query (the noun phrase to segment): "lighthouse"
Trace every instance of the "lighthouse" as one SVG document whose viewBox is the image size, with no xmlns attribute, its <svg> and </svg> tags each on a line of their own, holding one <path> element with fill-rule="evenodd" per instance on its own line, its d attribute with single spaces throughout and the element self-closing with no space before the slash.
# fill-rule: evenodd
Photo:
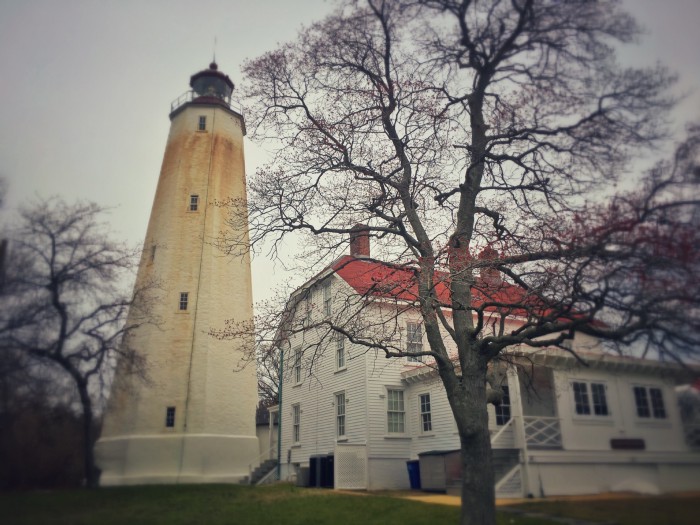
<svg viewBox="0 0 700 525">
<path fill-rule="evenodd" d="M 260 455 L 255 424 L 257 397 L 256 372 L 254 366 L 242 367 L 244 352 L 251 350 L 254 341 L 242 339 L 233 345 L 209 336 L 210 329 L 223 327 L 227 318 L 240 323 L 253 322 L 250 262 L 247 252 L 225 256 L 216 249 L 214 240 L 226 227 L 226 208 L 216 205 L 217 201 L 234 202 L 244 210 L 246 198 L 243 140 L 246 130 L 242 113 L 230 101 L 235 84 L 213 64 L 190 77 L 191 90 L 171 104 L 171 124 L 136 281 L 137 288 L 148 282 L 158 282 L 163 295 L 150 308 L 151 317 L 158 323 L 140 325 L 126 342 L 146 363 L 147 381 L 132 376 L 125 366 L 118 364 L 101 436 L 95 447 L 102 485 L 122 484 L 236 482 L 248 474 Z M 247 239 L 247 231 L 236 232 L 236 237 Z"/>
</svg>

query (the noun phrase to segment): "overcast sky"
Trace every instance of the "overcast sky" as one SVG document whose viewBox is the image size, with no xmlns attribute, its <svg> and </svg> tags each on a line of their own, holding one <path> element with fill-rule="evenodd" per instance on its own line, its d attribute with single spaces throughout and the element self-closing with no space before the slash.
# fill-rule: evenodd
<svg viewBox="0 0 700 525">
<path fill-rule="evenodd" d="M 0 175 L 10 184 L 5 213 L 36 195 L 46 197 L 58 194 L 67 200 L 86 199 L 114 208 L 108 216 L 116 233 L 135 243 L 143 241 L 168 133 L 170 102 L 187 90 L 190 75 L 208 66 L 217 37 L 216 58 L 221 70 L 238 83 L 242 62 L 273 48 L 276 44 L 293 38 L 301 24 L 308 23 L 328 12 L 333 5 L 323 0 L 159 0 L 0 0 Z M 700 0 L 625 0 L 628 7 L 649 32 L 642 44 L 623 56 L 638 65 L 662 62 L 681 75 L 680 92 L 690 93 L 674 113 L 676 130 L 682 130 L 686 122 L 700 119 Z M 278 282 L 290 279 L 279 266 L 273 268 L 260 256 L 253 263 L 255 300 L 268 296 L 271 271 Z M 247 173 L 254 173 L 256 166 L 265 160 L 264 151 L 246 141 Z"/>
</svg>

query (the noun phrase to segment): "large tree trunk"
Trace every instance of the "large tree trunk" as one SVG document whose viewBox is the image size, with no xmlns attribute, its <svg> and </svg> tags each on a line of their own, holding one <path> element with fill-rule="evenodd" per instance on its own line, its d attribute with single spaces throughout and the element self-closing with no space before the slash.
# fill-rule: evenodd
<svg viewBox="0 0 700 525">
<path fill-rule="evenodd" d="M 83 413 L 83 439 L 82 441 L 85 482 L 87 488 L 97 488 L 99 483 L 99 471 L 96 467 L 93 446 L 94 442 L 93 435 L 93 416 L 92 403 L 87 388 L 87 384 L 83 382 L 79 382 L 78 387 Z"/>
<path fill-rule="evenodd" d="M 492 462 L 492 453 L 490 443 L 490 436 L 487 425 L 483 430 L 479 430 L 472 436 L 461 436 L 462 484 L 461 496 L 462 500 L 461 525 L 492 525 L 496 523 L 495 504 L 495 489 Z"/>
<path fill-rule="evenodd" d="M 462 414 L 456 415 L 460 435 L 462 470 L 462 500 L 461 525 L 496 525 L 495 502 L 495 489 L 486 397 L 486 366 L 477 366 L 478 370 L 468 370 L 463 373 L 462 386 L 464 393 Z"/>
</svg>

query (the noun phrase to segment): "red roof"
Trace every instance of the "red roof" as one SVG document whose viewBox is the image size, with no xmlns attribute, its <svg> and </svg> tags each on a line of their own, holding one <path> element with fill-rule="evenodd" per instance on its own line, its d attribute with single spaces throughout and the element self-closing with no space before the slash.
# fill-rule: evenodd
<svg viewBox="0 0 700 525">
<path fill-rule="evenodd" d="M 343 256 L 333 264 L 333 270 L 353 288 L 360 295 L 387 298 L 415 303 L 418 299 L 417 273 L 419 269 L 412 267 L 395 267 L 384 263 L 363 259 L 358 259 L 351 256 Z M 510 315 L 528 316 L 524 306 L 535 307 L 540 301 L 528 294 L 525 289 L 499 280 L 489 281 L 479 278 L 472 290 L 473 301 L 471 307 L 478 308 L 486 303 L 495 303 L 485 308 L 490 311 L 507 310 Z M 436 272 L 434 278 L 435 295 L 443 305 L 450 306 L 449 273 Z"/>
</svg>

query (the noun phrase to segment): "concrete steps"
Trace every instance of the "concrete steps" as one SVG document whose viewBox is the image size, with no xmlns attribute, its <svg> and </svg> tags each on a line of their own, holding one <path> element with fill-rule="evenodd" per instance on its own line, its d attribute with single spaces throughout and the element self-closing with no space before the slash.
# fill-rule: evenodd
<svg viewBox="0 0 700 525">
<path fill-rule="evenodd" d="M 245 477 L 239 482 L 242 484 L 246 484 L 255 485 L 266 475 L 277 466 L 277 459 L 269 459 L 264 461 L 252 472 L 250 476 Z"/>
<path fill-rule="evenodd" d="M 493 463 L 494 479 L 497 484 L 509 471 L 519 463 L 520 459 L 520 449 L 492 449 L 493 459 Z"/>
</svg>

